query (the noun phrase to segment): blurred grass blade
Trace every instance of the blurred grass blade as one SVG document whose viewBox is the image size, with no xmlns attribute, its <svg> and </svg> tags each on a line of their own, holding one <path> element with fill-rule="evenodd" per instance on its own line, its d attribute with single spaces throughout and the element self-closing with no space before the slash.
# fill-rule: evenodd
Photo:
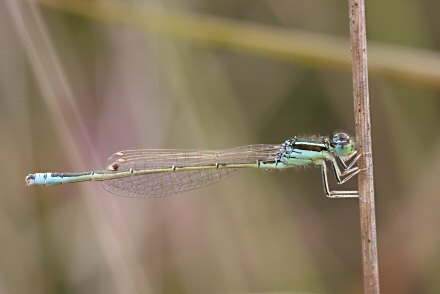
<svg viewBox="0 0 440 294">
<path fill-rule="evenodd" d="M 16 29 L 30 62 L 36 80 L 41 90 L 45 102 L 49 109 L 61 142 L 68 155 L 62 159 L 70 162 L 80 169 L 86 161 L 96 161 L 90 137 L 87 132 L 82 114 L 78 109 L 77 101 L 72 91 L 68 80 L 59 60 L 58 53 L 55 49 L 47 29 L 38 11 L 26 1 L 7 0 L 6 3 Z M 124 293 L 128 292 L 133 293 L 150 293 L 150 285 L 137 256 L 133 252 L 130 238 L 126 237 L 126 232 L 122 225 L 118 226 L 110 222 L 118 212 L 116 207 L 99 200 L 95 197 L 84 197 L 89 214 L 95 226 L 95 230 L 113 282 L 112 286 L 119 292 Z M 88 195 L 95 194 L 92 187 L 82 187 L 83 194 Z M 88 158 L 83 154 L 93 154 Z M 80 152 L 80 146 L 86 151 Z"/>
<path fill-rule="evenodd" d="M 99 21 L 128 26 L 138 29 L 183 39 L 209 46 L 219 47 L 274 59 L 281 61 L 301 64 L 312 68 L 350 72 L 351 68 L 350 51 L 350 42 L 347 38 L 278 27 L 272 27 L 198 14 L 186 13 L 161 9 L 153 9 L 143 5 L 110 2 L 101 3 L 78 1 L 32 0 L 40 5 Z M 371 76 L 389 79 L 401 83 L 423 88 L 431 88 L 440 90 L 440 54 L 433 51 L 405 48 L 370 42 L 369 47 L 369 71 Z"/>
</svg>

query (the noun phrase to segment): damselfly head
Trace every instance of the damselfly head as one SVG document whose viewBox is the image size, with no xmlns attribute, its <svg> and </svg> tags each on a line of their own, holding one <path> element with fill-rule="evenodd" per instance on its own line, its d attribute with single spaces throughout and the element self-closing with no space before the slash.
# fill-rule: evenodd
<svg viewBox="0 0 440 294">
<path fill-rule="evenodd" d="M 342 156 L 347 156 L 351 154 L 351 153 L 354 149 L 354 143 L 350 140 L 350 136 L 348 134 L 341 132 L 342 133 L 337 133 L 331 138 L 330 143 L 330 144 L 334 149 L 337 155 Z"/>
</svg>

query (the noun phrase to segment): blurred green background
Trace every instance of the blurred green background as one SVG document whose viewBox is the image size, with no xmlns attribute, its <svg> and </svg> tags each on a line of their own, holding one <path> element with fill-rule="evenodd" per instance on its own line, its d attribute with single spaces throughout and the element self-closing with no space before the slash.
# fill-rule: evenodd
<svg viewBox="0 0 440 294">
<path fill-rule="evenodd" d="M 0 223 L 0 293 L 361 293 L 363 289 L 358 207 L 356 200 L 332 200 L 324 198 L 319 169 L 266 174 L 256 171 L 246 171 L 215 185 L 173 197 L 139 200 L 119 198 L 107 193 L 96 183 L 36 188 L 25 188 L 24 178 L 29 172 L 90 170 L 103 168 L 107 157 L 118 150 L 145 148 L 188 148 L 213 149 L 260 143 L 280 143 L 294 135 L 311 134 L 331 135 L 336 129 L 354 132 L 348 5 L 346 1 L 251 0 L 119 1 L 31 1 L 4 0 L 0 2 L 0 155 L 1 206 Z M 440 171 L 440 2 L 431 0 L 367 1 L 373 146 L 374 153 L 378 238 L 381 286 L 383 293 L 440 293 L 439 179 Z"/>
</svg>

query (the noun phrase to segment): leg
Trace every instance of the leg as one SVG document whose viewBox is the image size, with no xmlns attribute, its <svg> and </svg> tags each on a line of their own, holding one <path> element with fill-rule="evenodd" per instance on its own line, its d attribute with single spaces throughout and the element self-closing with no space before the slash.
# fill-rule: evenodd
<svg viewBox="0 0 440 294">
<path fill-rule="evenodd" d="M 344 162 L 338 157 L 334 157 L 330 158 L 330 159 L 335 176 L 338 184 L 342 184 L 346 182 L 359 173 L 361 171 L 357 168 L 359 167 L 349 168 L 352 166 L 353 162 L 356 162 L 360 156 L 357 156 L 357 157 L 342 173 L 337 163 L 338 160 L 342 162 Z M 342 177 L 346 177 L 344 179 L 340 178 Z"/>
<path fill-rule="evenodd" d="M 327 167 L 325 161 L 320 162 L 321 166 L 323 181 L 324 189 L 325 193 L 328 198 L 358 198 L 358 191 L 330 191 L 328 183 L 327 171 Z M 355 175 L 350 175 L 350 178 L 354 176 Z M 356 174 L 359 172 L 358 170 Z"/>
<path fill-rule="evenodd" d="M 347 166 L 347 164 L 357 153 L 356 149 L 355 151 L 344 160 L 343 160 L 339 157 L 338 156 L 336 157 L 339 162 L 344 168 L 344 170 L 349 170 L 358 160 L 361 156 L 360 154 L 355 157 Z"/>
</svg>

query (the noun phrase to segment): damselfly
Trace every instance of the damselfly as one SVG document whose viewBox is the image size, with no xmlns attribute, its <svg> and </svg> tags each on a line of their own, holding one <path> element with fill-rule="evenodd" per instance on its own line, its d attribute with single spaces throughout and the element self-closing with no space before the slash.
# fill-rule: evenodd
<svg viewBox="0 0 440 294">
<path fill-rule="evenodd" d="M 121 151 L 114 154 L 108 159 L 106 170 L 77 173 L 54 173 L 50 172 L 30 174 L 26 177 L 26 185 L 49 185 L 88 181 L 103 181 L 103 187 L 108 191 L 117 195 L 129 197 L 153 197 L 171 195 L 199 188 L 219 181 L 243 168 L 255 168 L 267 171 L 276 170 L 283 170 L 297 166 L 321 166 L 325 196 L 332 198 L 349 198 L 358 197 L 358 191 L 331 191 L 328 184 L 327 167 L 327 161 L 331 164 L 338 184 L 343 184 L 352 178 L 360 172 L 356 164 L 360 156 L 354 149 L 354 144 L 347 133 L 336 133 L 333 137 L 295 138 L 290 139 L 281 144 L 268 144 L 252 145 L 228 149 L 207 151 L 183 150 L 150 150 L 146 149 Z"/>
</svg>

